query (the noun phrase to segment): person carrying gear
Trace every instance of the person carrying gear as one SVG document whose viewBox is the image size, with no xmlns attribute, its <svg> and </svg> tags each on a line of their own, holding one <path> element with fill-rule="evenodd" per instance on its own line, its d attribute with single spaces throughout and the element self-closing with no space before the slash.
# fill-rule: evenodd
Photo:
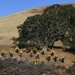
<svg viewBox="0 0 75 75">
<path fill-rule="evenodd" d="M 51 56 L 51 55 L 50 55 L 46 58 L 48 62 L 49 60 L 50 62 Z"/>
<path fill-rule="evenodd" d="M 35 58 L 33 62 L 36 66 L 37 63 L 37 59 Z"/>
<path fill-rule="evenodd" d="M 21 58 L 22 56 L 22 54 L 23 52 L 21 48 L 19 51 L 20 55 Z"/>
<path fill-rule="evenodd" d="M 37 52 L 37 48 L 35 46 L 33 49 L 33 53 L 36 54 Z"/>
<path fill-rule="evenodd" d="M 37 52 L 36 57 L 38 60 L 40 57 L 39 52 Z"/>
<path fill-rule="evenodd" d="M 41 53 L 43 56 L 45 53 L 43 49 Z"/>
<path fill-rule="evenodd" d="M 17 45 L 15 52 L 18 53 L 19 53 L 19 47 Z"/>
<path fill-rule="evenodd" d="M 10 49 L 10 57 L 13 57 L 13 51 L 14 50 Z"/>
<path fill-rule="evenodd" d="M 51 56 L 54 56 L 54 50 L 52 48 Z"/>
<path fill-rule="evenodd" d="M 65 63 L 64 62 L 64 55 L 62 54 L 61 62 Z"/>
<path fill-rule="evenodd" d="M 29 55 L 31 57 L 33 57 L 33 52 L 32 49 Z"/>
<path fill-rule="evenodd" d="M 55 56 L 54 61 L 57 62 L 57 55 L 55 53 Z"/>
<path fill-rule="evenodd" d="M 4 50 L 1 51 L 1 56 L 6 57 L 6 51 Z"/>
</svg>

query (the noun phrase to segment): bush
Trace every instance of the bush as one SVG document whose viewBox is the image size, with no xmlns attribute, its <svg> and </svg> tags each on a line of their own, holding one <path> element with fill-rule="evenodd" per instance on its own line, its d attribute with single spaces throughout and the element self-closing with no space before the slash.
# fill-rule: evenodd
<svg viewBox="0 0 75 75">
<path fill-rule="evenodd" d="M 67 70 L 70 75 L 75 75 L 75 63 L 71 68 L 70 66 L 68 70 Z"/>
</svg>

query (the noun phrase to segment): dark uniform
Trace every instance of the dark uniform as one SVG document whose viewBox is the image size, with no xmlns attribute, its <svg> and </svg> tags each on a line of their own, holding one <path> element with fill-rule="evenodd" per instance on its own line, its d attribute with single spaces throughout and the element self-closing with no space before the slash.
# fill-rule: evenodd
<svg viewBox="0 0 75 75">
<path fill-rule="evenodd" d="M 35 46 L 33 49 L 33 53 L 36 54 L 37 52 L 37 48 Z"/>
<path fill-rule="evenodd" d="M 43 56 L 45 53 L 43 49 L 41 53 Z"/>
<path fill-rule="evenodd" d="M 33 57 L 33 52 L 32 49 L 29 55 L 31 57 Z"/>
<path fill-rule="evenodd" d="M 21 48 L 19 51 L 20 55 L 21 58 L 22 56 L 22 54 L 23 52 Z"/>
<path fill-rule="evenodd" d="M 32 62 L 36 65 L 37 64 L 37 60 L 36 59 Z"/>
<path fill-rule="evenodd" d="M 64 55 L 62 55 L 61 63 L 62 61 L 64 64 Z"/>
<path fill-rule="evenodd" d="M 51 56 L 51 55 L 50 55 L 46 58 L 48 62 L 49 60 L 50 62 Z"/>
<path fill-rule="evenodd" d="M 16 47 L 16 53 L 19 53 L 19 47 Z"/>
<path fill-rule="evenodd" d="M 38 58 L 39 60 L 40 56 L 38 52 L 37 52 L 36 58 Z"/>
<path fill-rule="evenodd" d="M 4 50 L 1 51 L 1 56 L 6 57 L 6 51 Z"/>
<path fill-rule="evenodd" d="M 55 55 L 54 61 L 57 62 L 57 55 Z"/>
<path fill-rule="evenodd" d="M 52 50 L 51 55 L 52 56 L 54 56 L 54 50 Z"/>
</svg>

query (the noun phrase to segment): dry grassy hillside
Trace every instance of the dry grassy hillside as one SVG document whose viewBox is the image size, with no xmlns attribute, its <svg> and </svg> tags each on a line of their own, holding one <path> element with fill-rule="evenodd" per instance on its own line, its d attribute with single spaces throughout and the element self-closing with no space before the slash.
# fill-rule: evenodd
<svg viewBox="0 0 75 75">
<path fill-rule="evenodd" d="M 0 49 L 8 47 L 10 47 L 12 44 L 13 46 L 12 41 L 13 40 L 9 40 L 13 37 L 17 37 L 18 36 L 18 32 L 16 27 L 23 23 L 28 16 L 32 16 L 36 14 L 41 14 L 46 7 L 43 7 L 39 8 L 32 9 L 25 11 L 16 13 L 2 18 L 0 18 L 0 47 L 1 45 Z"/>
<path fill-rule="evenodd" d="M 46 7 L 39 7 L 41 8 L 36 8 L 25 11 L 16 13 L 2 18 L 0 18 L 0 49 L 5 48 L 7 48 L 8 46 L 8 48 L 13 45 L 12 42 L 12 40 L 9 40 L 13 37 L 17 37 L 18 36 L 18 32 L 16 27 L 23 23 L 28 16 L 32 16 L 36 14 L 41 14 Z M 75 6 L 75 4 L 72 5 Z M 59 43 L 60 43 L 60 42 L 59 41 Z"/>
<path fill-rule="evenodd" d="M 11 48 L 13 45 L 11 38 L 14 37 L 18 37 L 18 33 L 17 26 L 18 26 L 24 22 L 28 16 L 32 16 L 36 14 L 42 14 L 44 9 L 48 7 L 41 7 L 39 8 L 32 9 L 25 11 L 16 13 L 2 18 L 0 18 L 0 54 L 1 56 L 1 50 L 4 49 L 6 50 L 6 57 L 4 57 L 0 56 L 0 71 L 0 75 L 49 75 L 49 72 L 50 74 L 51 75 L 56 75 L 55 73 L 57 73 L 57 75 L 71 75 L 75 75 L 75 66 L 73 62 L 75 58 L 75 54 L 73 54 L 70 52 L 65 51 L 64 49 L 60 47 L 61 48 L 54 48 L 54 56 L 51 56 L 50 62 L 49 60 L 48 62 L 47 57 L 51 55 L 51 51 L 52 52 L 50 48 L 49 47 L 47 52 L 45 52 L 45 55 L 43 55 L 41 54 L 41 50 L 38 50 L 38 52 L 40 57 L 41 58 L 37 59 L 37 64 L 35 65 L 34 66 L 33 61 L 36 57 L 36 53 L 35 55 L 34 53 L 32 59 L 29 55 L 31 54 L 29 52 L 28 54 L 28 49 L 26 48 L 23 49 L 22 57 L 20 57 L 20 54 L 16 52 L 15 51 L 14 47 L 12 50 L 14 51 L 12 51 L 13 57 L 10 57 L 9 48 Z M 61 46 L 64 44 L 60 41 L 56 41 L 55 44 L 57 46 Z M 61 61 L 62 55 L 64 55 L 65 60 L 63 64 Z M 57 56 L 57 62 L 54 61 L 55 56 Z M 43 65 L 41 64 L 42 60 L 45 64 Z M 73 4 L 74 5 L 75 7 L 75 4 Z M 50 72 L 51 71 L 51 74 Z"/>
</svg>

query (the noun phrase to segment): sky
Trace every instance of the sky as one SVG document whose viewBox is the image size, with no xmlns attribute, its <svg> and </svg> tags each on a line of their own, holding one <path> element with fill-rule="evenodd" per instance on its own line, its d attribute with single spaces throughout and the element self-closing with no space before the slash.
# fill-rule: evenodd
<svg viewBox="0 0 75 75">
<path fill-rule="evenodd" d="M 29 9 L 38 7 L 50 5 L 57 4 L 71 3 L 75 3 L 75 0 L 0 0 L 0 18 L 6 16 L 10 15 L 11 14 L 15 14 L 13 13 L 20 12 L 25 10 L 29 10 Z"/>
</svg>

